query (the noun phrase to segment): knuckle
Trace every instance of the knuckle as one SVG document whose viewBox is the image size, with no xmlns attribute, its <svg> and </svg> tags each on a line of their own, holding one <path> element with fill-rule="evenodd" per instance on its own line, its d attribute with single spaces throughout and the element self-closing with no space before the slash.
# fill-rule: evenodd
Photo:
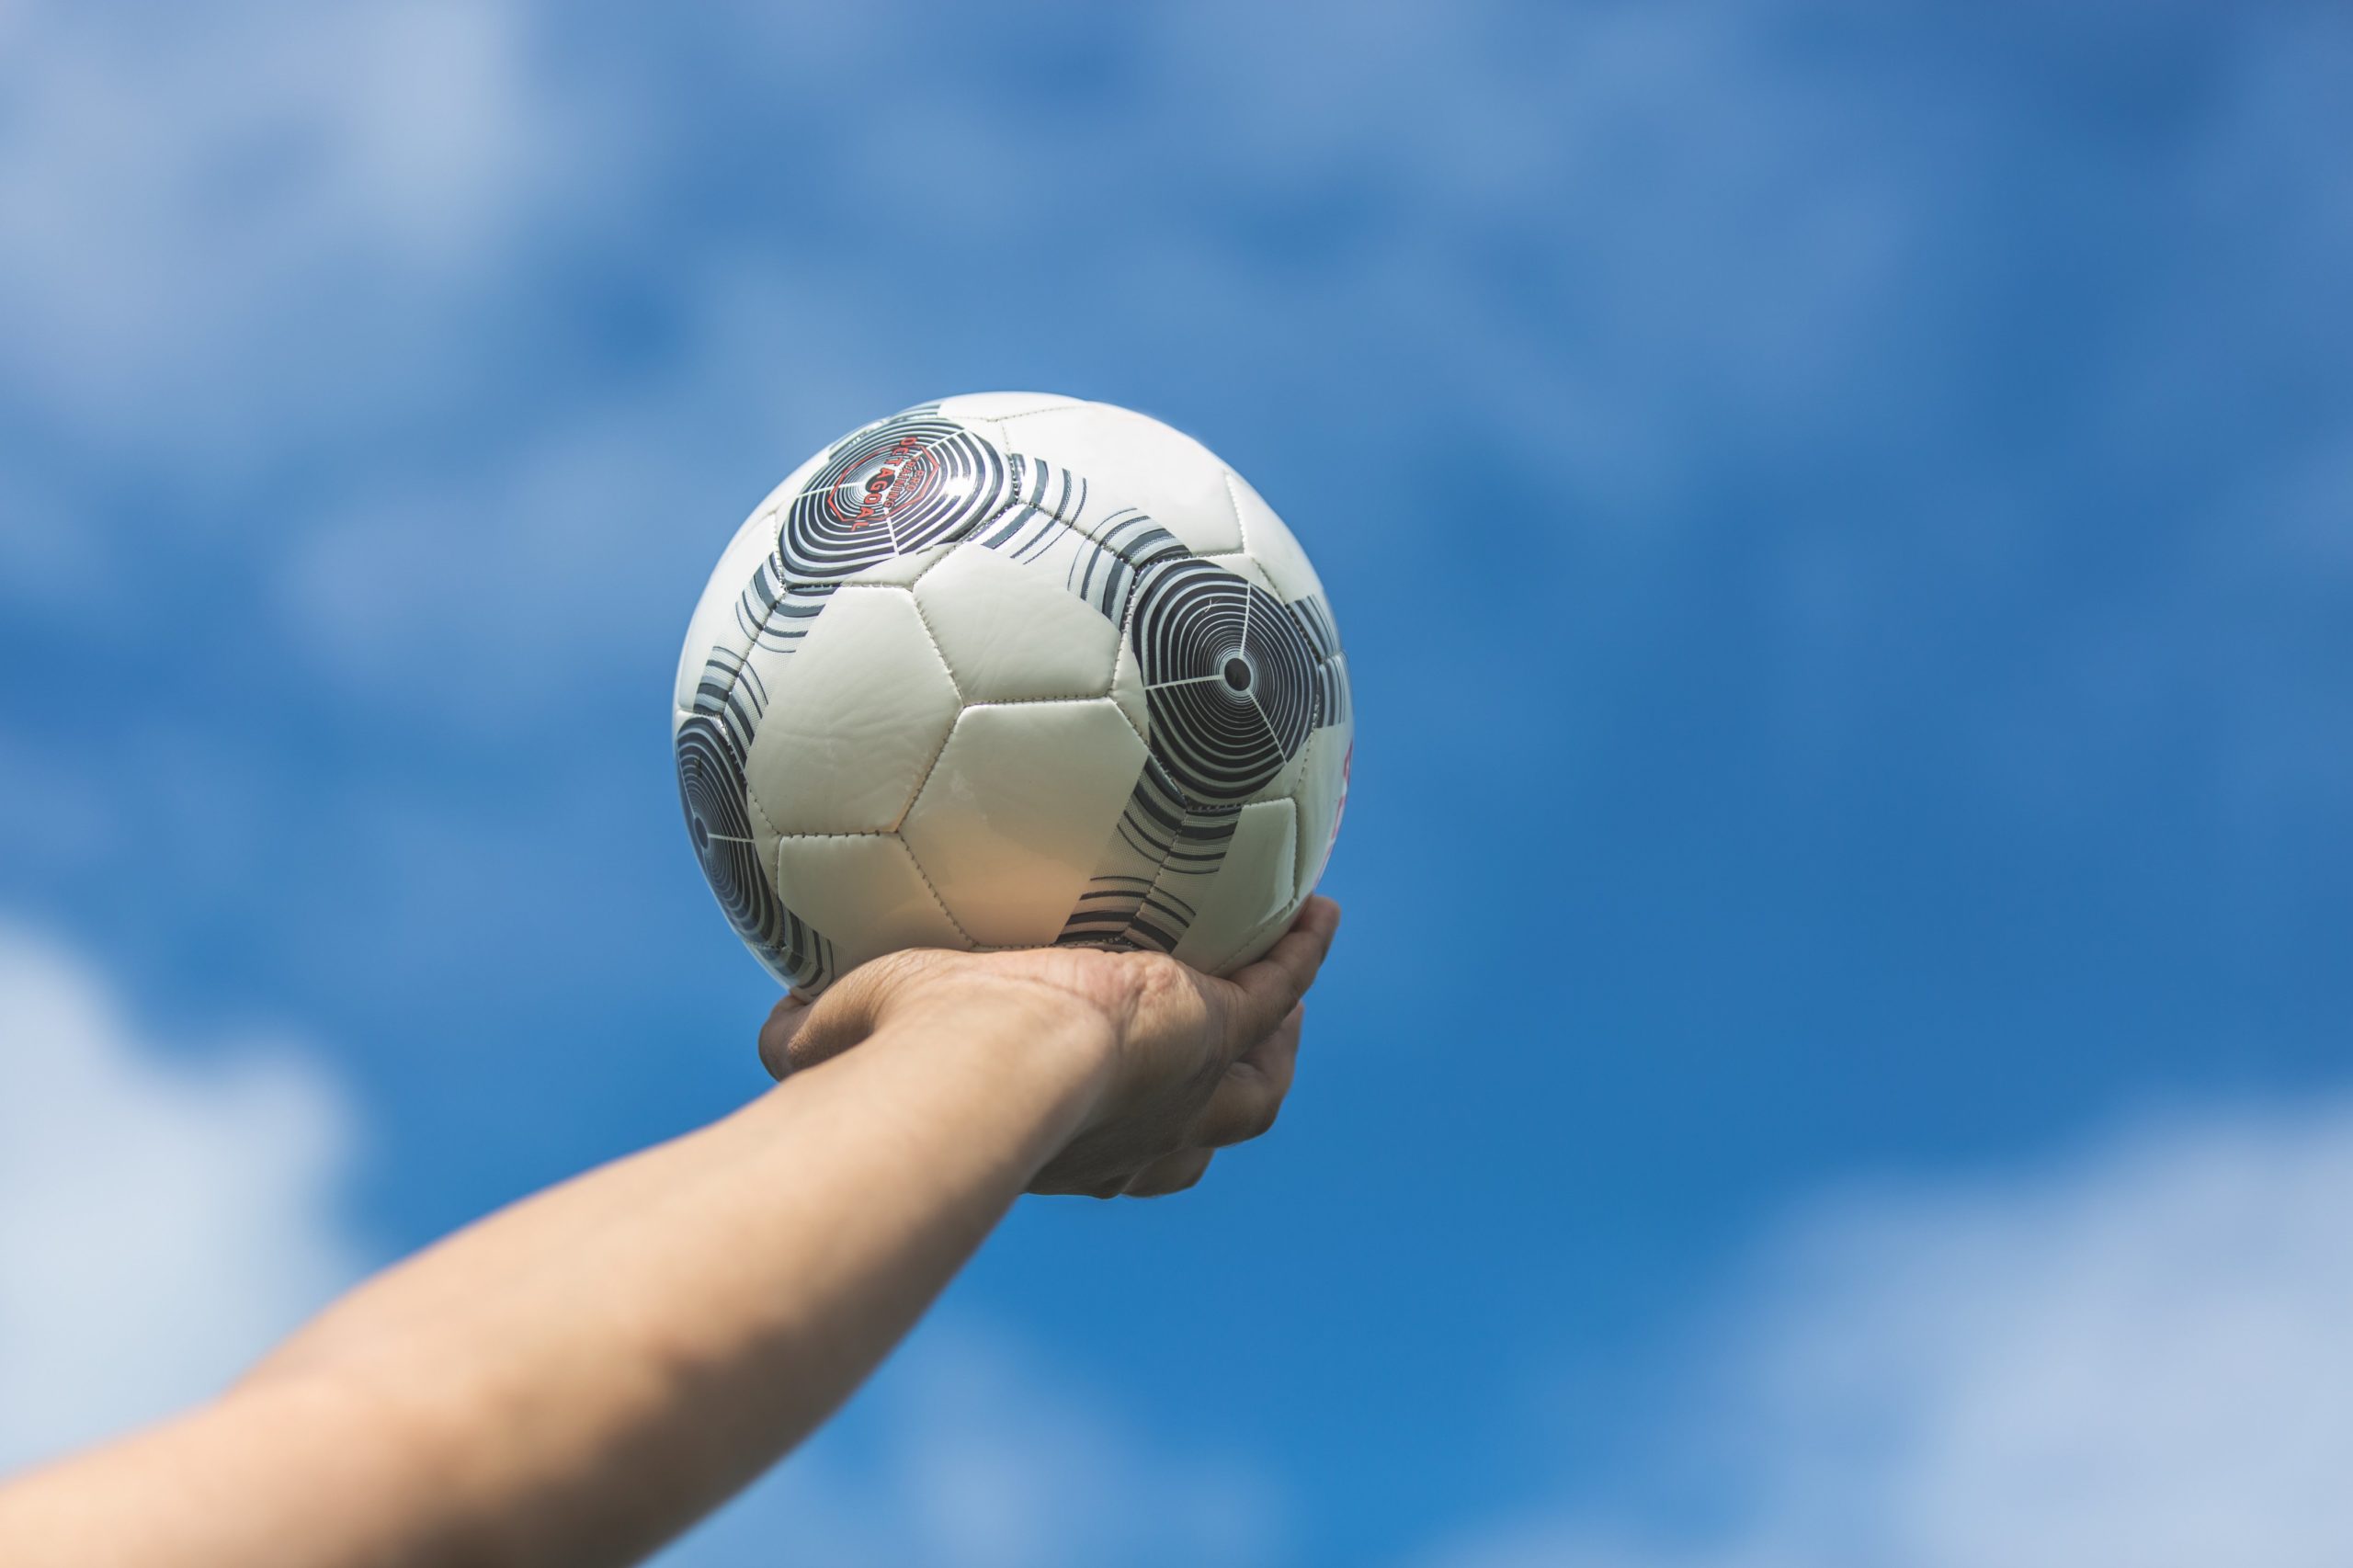
<svg viewBox="0 0 2353 1568">
<path fill-rule="evenodd" d="M 1152 953 L 1140 956 L 1132 970 L 1138 998 L 1148 1003 L 1162 1003 L 1191 991 L 1189 971 L 1177 960 L 1165 954 Z"/>
</svg>

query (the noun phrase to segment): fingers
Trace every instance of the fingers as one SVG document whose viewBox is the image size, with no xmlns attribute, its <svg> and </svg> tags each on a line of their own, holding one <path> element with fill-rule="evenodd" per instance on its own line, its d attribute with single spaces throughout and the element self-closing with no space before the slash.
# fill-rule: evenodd
<svg viewBox="0 0 2353 1568">
<path fill-rule="evenodd" d="M 1117 1189 L 1131 1197 L 1155 1197 L 1183 1190 L 1196 1184 L 1206 1171 L 1216 1149 L 1254 1139 L 1271 1130 L 1292 1081 L 1304 1016 L 1303 1005 L 1296 1005 L 1279 1025 L 1228 1068 L 1210 1101 L 1188 1132 L 1188 1146 L 1149 1164 Z"/>
<path fill-rule="evenodd" d="M 1295 1005 L 1280 1024 L 1232 1063 L 1188 1134 L 1191 1142 L 1208 1147 L 1222 1147 L 1260 1137 L 1273 1127 L 1292 1080 L 1303 1020 L 1303 1005 Z"/>
<path fill-rule="evenodd" d="M 1231 983 L 1241 994 L 1241 1001 L 1229 1017 L 1230 1040 L 1252 1043 L 1271 1033 L 1290 1014 L 1313 983 L 1329 949 L 1340 921 L 1339 906 L 1329 898 L 1312 894 L 1288 933 L 1259 960 L 1231 975 Z"/>
<path fill-rule="evenodd" d="M 1205 1148 L 1195 1148 L 1178 1152 L 1149 1165 L 1128 1180 L 1120 1189 L 1126 1196 L 1141 1198 L 1159 1197 L 1188 1189 L 1199 1182 L 1211 1163 L 1214 1151 Z"/>
<path fill-rule="evenodd" d="M 1061 1170 L 1050 1165 L 1031 1191 L 1073 1192 L 1098 1198 L 1162 1196 L 1189 1188 L 1202 1178 L 1217 1149 L 1260 1136 L 1272 1128 L 1293 1078 L 1304 1015 L 1303 1006 L 1295 1004 L 1278 1024 L 1225 1069 L 1205 1107 L 1184 1131 L 1182 1145 L 1122 1174 L 1105 1176 L 1099 1165 L 1091 1170 Z"/>
</svg>

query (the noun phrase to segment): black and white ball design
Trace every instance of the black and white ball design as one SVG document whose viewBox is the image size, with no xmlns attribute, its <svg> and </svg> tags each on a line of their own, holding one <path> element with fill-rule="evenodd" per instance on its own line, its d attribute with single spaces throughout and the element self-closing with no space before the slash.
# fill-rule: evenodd
<svg viewBox="0 0 2353 1568">
<path fill-rule="evenodd" d="M 1314 717 L 1316 678 L 1314 653 L 1287 607 L 1243 576 L 1212 562 L 1189 557 L 1151 568 L 1142 577 L 1131 611 L 1130 634 L 1143 675 L 1154 752 L 1189 800 L 1209 803 L 1243 802 L 1268 784 L 1304 744 Z"/>
<path fill-rule="evenodd" d="M 738 934 L 757 951 L 780 954 L 787 938 L 783 908 L 755 838 L 746 782 L 736 747 L 722 721 L 702 713 L 688 717 L 677 728 L 675 744 L 680 798 L 691 846 L 719 903 Z"/>
<path fill-rule="evenodd" d="M 724 553 L 688 629 L 674 715 L 682 804 L 697 857 L 733 928 L 771 970 L 805 993 L 868 958 L 904 947 L 998 948 L 1066 942 L 1161 949 L 1213 971 L 1248 962 L 1282 933 L 1322 872 L 1345 801 L 1353 735 L 1345 660 L 1320 581 L 1288 528 L 1250 486 L 1190 437 L 1127 409 L 1042 394 L 976 394 L 910 409 L 837 441 L 754 514 Z"/>
</svg>

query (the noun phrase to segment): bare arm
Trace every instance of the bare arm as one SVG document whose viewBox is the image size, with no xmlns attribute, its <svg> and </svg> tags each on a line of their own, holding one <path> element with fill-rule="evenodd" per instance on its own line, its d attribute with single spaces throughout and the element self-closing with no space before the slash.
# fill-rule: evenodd
<svg viewBox="0 0 2353 1568">
<path fill-rule="evenodd" d="M 1161 958 L 1083 952 L 898 956 L 854 972 L 814 1007 L 781 1006 L 762 1039 L 771 1066 L 802 1069 L 733 1117 L 517 1203 L 357 1289 L 212 1403 L 168 1424 L 0 1487 L 0 1560 L 17 1567 L 170 1564 L 190 1568 L 486 1562 L 574 1565 L 634 1562 L 737 1490 L 822 1422 L 901 1337 L 1024 1188 L 1150 1193 L 1190 1185 L 1216 1145 L 1264 1131 L 1287 1087 L 1303 992 L 1329 942 L 1337 910 L 1317 900 L 1274 953 L 1229 983 L 1204 979 Z"/>
</svg>

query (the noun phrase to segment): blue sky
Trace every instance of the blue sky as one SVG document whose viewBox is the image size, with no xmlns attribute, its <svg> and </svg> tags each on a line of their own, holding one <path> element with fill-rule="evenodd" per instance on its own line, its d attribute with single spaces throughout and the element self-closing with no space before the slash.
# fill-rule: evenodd
<svg viewBox="0 0 2353 1568">
<path fill-rule="evenodd" d="M 2353 1176 L 2343 1062 L 2353 1009 L 2353 18 L 2327 4 L 1703 4 L 699 8 L 689 16 L 503 3 L 164 8 L 31 1 L 0 17 L 0 949 L 17 1108 L 0 1117 L 3 1456 L 199 1387 L 336 1279 L 565 1172 L 688 1127 L 753 1094 L 767 985 L 710 904 L 677 824 L 663 697 L 688 609 L 733 525 L 802 455 L 862 419 L 951 391 L 1040 387 L 1136 405 L 1202 436 L 1292 522 L 1330 587 L 1358 687 L 1360 756 L 1328 890 L 1350 911 L 1281 1132 L 1178 1202 L 1025 1206 L 843 1429 L 696 1543 L 681 1562 L 1152 1562 L 1710 1564 L 1860 1561 L 2161 1560 L 2126 1525 L 2184 1495 L 2279 1531 L 2272 1562 L 2343 1560 L 2353 1515 L 2244 1479 L 2224 1455 L 2314 1442 L 2304 1391 L 2353 1357 L 2338 1315 Z M 2049 1473 L 2122 1475 L 2055 1523 L 2000 1464 L 2046 1443 Z M 102 1355 L 124 1292 L 184 1303 L 141 1362 Z M 63 1368 L 109 1380 L 106 1399 L 50 1392 Z"/>
</svg>

